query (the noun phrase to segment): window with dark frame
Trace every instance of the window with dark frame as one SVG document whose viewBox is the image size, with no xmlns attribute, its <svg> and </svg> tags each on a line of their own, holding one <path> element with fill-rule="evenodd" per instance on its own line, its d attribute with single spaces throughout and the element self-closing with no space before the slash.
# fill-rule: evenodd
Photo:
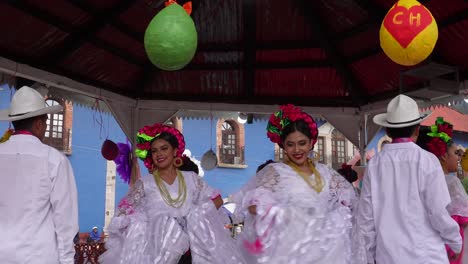
<svg viewBox="0 0 468 264">
<path fill-rule="evenodd" d="M 342 164 L 346 162 L 346 141 L 344 135 L 339 132 L 339 131 L 335 129 L 332 133 L 331 146 L 332 144 L 332 166 L 335 170 L 340 168 Z"/>
<path fill-rule="evenodd" d="M 319 154 L 319 158 L 318 162 L 323 163 L 325 163 L 325 138 L 321 136 L 319 136 L 316 143 L 316 149 L 315 151 Z"/>
<path fill-rule="evenodd" d="M 60 139 L 60 141 L 63 137 L 63 121 L 64 121 L 62 113 L 57 113 L 55 114 L 48 114 L 47 127 L 45 134 L 45 138 Z M 46 104 L 47 106 L 51 106 L 60 105 L 57 101 L 48 99 L 50 100 L 46 100 Z"/>
<path fill-rule="evenodd" d="M 237 138 L 235 128 L 227 121 L 222 124 L 222 139 L 221 152 L 220 150 L 221 155 L 221 159 L 222 163 L 229 164 L 234 164 L 235 159 L 237 152 Z"/>
</svg>

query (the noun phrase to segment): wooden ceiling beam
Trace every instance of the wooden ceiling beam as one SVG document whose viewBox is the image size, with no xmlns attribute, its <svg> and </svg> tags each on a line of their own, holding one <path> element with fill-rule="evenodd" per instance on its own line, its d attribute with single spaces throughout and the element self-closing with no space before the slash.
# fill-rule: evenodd
<svg viewBox="0 0 468 264">
<path fill-rule="evenodd" d="M 120 87 L 114 86 L 110 84 L 95 80 L 93 80 L 79 74 L 74 73 L 62 68 L 54 67 L 49 65 L 44 62 L 34 61 L 27 57 L 23 55 L 15 54 L 12 52 L 5 50 L 0 50 L 0 56 L 5 58 L 16 62 L 22 64 L 30 65 L 37 68 L 59 75 L 64 76 L 73 80 L 81 83 L 98 87 L 112 91 L 119 94 L 128 95 L 128 90 L 124 88 Z"/>
<path fill-rule="evenodd" d="M 372 28 L 375 24 L 379 25 L 386 15 L 387 11 L 380 6 L 374 1 L 370 0 L 354 0 L 355 3 L 363 10 L 367 12 L 369 18 L 365 21 L 355 26 L 350 29 L 338 34 L 336 38 L 333 39 L 333 41 L 338 42 L 350 37 L 355 36 L 355 35 L 366 31 Z"/>
<path fill-rule="evenodd" d="M 143 43 L 143 41 L 144 33 L 141 33 L 136 31 L 132 29 L 127 25 L 121 22 L 120 18 L 116 16 L 107 22 L 112 26 L 128 36 L 139 42 Z M 91 14 L 92 18 L 100 15 L 100 11 L 85 1 L 79 0 L 67 0 L 76 7 L 87 13 Z"/>
<path fill-rule="evenodd" d="M 326 54 L 328 59 L 333 63 L 337 72 L 341 78 L 345 87 L 357 107 L 363 105 L 368 101 L 358 81 L 354 78 L 353 74 L 346 64 L 344 59 L 332 42 L 326 31 L 326 27 L 320 20 L 320 15 L 310 1 L 306 0 L 300 0 L 301 10 L 304 10 L 304 15 L 309 22 L 315 35 L 319 41 Z"/>
<path fill-rule="evenodd" d="M 243 68 L 243 89 L 247 97 L 250 98 L 254 96 L 255 88 L 255 74 L 256 52 L 256 27 L 257 29 L 256 20 L 256 1 L 248 0 L 243 0 L 242 5 L 243 13 L 243 30 L 244 34 L 243 41 L 244 39 L 243 48 L 244 53 Z"/>
<path fill-rule="evenodd" d="M 83 45 L 87 40 L 95 37 L 94 35 L 105 26 L 114 18 L 119 16 L 122 12 L 130 7 L 135 2 L 131 0 L 122 0 L 110 10 L 102 10 L 92 18 L 90 22 L 89 22 L 78 30 L 70 34 L 64 41 L 63 45 L 46 55 L 47 58 L 52 58 L 52 63 L 56 63 L 60 61 Z M 122 50 L 120 54 L 126 54 L 128 53 Z M 126 56 L 125 60 L 131 57 L 130 56 Z M 112 52 L 109 48 L 108 50 Z M 131 62 L 132 60 L 128 61 Z"/>
<path fill-rule="evenodd" d="M 109 43 L 91 36 L 84 37 L 75 43 L 71 43 L 70 38 L 76 39 L 76 37 L 71 37 L 75 34 L 79 34 L 80 30 L 70 25 L 65 21 L 58 17 L 47 14 L 23 0 L 12 0 L 8 2 L 11 6 L 28 14 L 36 18 L 57 28 L 65 33 L 69 34 L 62 48 L 57 48 L 53 50 L 48 54 L 45 55 L 43 59 L 46 59 L 50 65 L 54 65 L 60 62 L 66 54 L 71 45 L 75 46 L 87 42 L 100 49 L 104 50 L 133 64 L 138 65 L 142 65 L 144 62 L 139 58 L 130 54 L 126 51 L 118 48 Z"/>
</svg>

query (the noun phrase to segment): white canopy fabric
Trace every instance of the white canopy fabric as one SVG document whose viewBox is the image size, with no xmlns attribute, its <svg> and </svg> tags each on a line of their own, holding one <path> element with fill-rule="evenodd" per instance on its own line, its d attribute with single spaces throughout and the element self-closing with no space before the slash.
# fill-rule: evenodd
<svg viewBox="0 0 468 264">
<path fill-rule="evenodd" d="M 0 57 L 0 72 L 11 76 L 29 79 L 43 84 L 46 93 L 91 107 L 96 107 L 96 100 L 105 102 L 107 107 L 100 105 L 100 110 L 110 111 L 114 116 L 128 138 L 133 139 L 138 129 L 146 125 L 158 122 L 164 122 L 177 115 L 194 116 L 201 118 L 220 117 L 227 118 L 238 112 L 256 114 L 257 117 L 266 116 L 277 110 L 279 105 L 262 105 L 240 104 L 210 103 L 158 100 L 137 100 L 127 97 L 93 86 L 81 83 L 68 78 Z M 339 130 L 354 144 L 364 151 L 366 145 L 378 131 L 379 127 L 372 123 L 372 118 L 375 114 L 384 112 L 389 99 L 359 108 L 347 107 L 302 107 L 302 109 L 317 118 L 323 117 Z M 451 103 L 455 104 L 463 101 L 468 94 L 468 81 L 460 82 L 454 93 L 454 87 L 443 87 L 447 82 L 437 81 L 432 83 L 428 90 L 421 89 L 418 94 L 409 96 L 418 97 L 421 108 L 426 108 L 436 105 Z M 6 77 L 1 80 L 11 80 Z"/>
</svg>

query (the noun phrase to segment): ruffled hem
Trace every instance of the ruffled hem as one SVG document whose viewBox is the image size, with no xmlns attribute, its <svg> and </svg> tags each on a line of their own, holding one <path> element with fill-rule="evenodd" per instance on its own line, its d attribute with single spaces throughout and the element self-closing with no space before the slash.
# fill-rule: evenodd
<svg viewBox="0 0 468 264">
<path fill-rule="evenodd" d="M 181 256 L 190 248 L 193 264 L 208 264 L 241 264 L 246 263 L 234 244 L 233 240 L 230 236 L 228 231 L 223 228 L 223 224 L 212 202 L 209 201 L 201 205 L 194 207 L 186 217 L 178 218 L 161 215 L 134 214 L 129 216 L 124 215 L 113 219 L 108 229 L 110 238 L 106 245 L 107 250 L 99 259 L 100 263 L 107 264 L 122 264 L 126 263 L 145 264 L 152 264 L 156 263 L 173 264 L 177 263 Z"/>
<path fill-rule="evenodd" d="M 352 263 L 351 240 L 351 231 L 352 225 L 350 208 L 341 207 L 324 215 L 319 216 L 308 213 L 301 209 L 287 208 L 281 208 L 277 206 L 272 206 L 265 214 L 256 216 L 252 222 L 248 223 L 240 237 L 242 241 L 245 250 L 250 257 L 255 256 L 257 263 L 296 263 L 337 264 Z"/>
</svg>

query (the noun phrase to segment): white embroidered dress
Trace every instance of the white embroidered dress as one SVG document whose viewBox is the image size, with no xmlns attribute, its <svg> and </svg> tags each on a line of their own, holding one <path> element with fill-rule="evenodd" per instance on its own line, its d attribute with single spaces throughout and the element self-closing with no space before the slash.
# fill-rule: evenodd
<svg viewBox="0 0 468 264">
<path fill-rule="evenodd" d="M 451 200 L 451 201 L 447 207 L 449 214 L 453 216 L 455 215 L 463 217 L 468 217 L 468 197 L 466 192 L 460 180 L 455 175 L 451 174 L 446 174 L 446 177 L 445 177 Z"/>
<path fill-rule="evenodd" d="M 128 194 L 119 204 L 120 215 L 113 218 L 109 227 L 109 239 L 106 245 L 107 250 L 100 258 L 100 263 L 107 264 L 154 264 L 158 263 L 165 264 L 175 264 L 185 252 L 190 249 L 192 257 L 192 263 L 217 263 L 230 264 L 245 263 L 238 251 L 234 247 L 234 243 L 228 232 L 224 228 L 222 221 L 211 199 L 218 193 L 211 188 L 195 173 L 182 171 L 187 187 L 187 196 L 183 205 L 179 208 L 175 208 L 166 204 L 163 199 L 152 175 L 147 176 L 136 182 Z M 171 185 L 165 184 L 172 196 L 176 198 L 178 191 L 178 180 Z"/>
<path fill-rule="evenodd" d="M 283 163 L 274 163 L 267 166 L 256 175 L 240 192 L 233 196 L 234 201 L 240 205 L 236 213 L 243 212 L 246 218 L 244 231 L 238 238 L 243 247 L 244 252 L 249 258 L 249 263 L 288 263 L 340 264 L 351 263 L 351 259 L 354 259 L 351 247 L 351 237 L 353 222 L 351 209 L 358 200 L 354 189 L 341 175 L 325 165 L 321 164 L 315 164 L 324 184 L 322 191 L 318 193 L 307 184 L 302 177 L 289 166 Z M 246 213 L 250 205 L 257 205 L 257 216 Z M 310 179 L 314 182 L 316 176 L 311 174 Z"/>
</svg>

